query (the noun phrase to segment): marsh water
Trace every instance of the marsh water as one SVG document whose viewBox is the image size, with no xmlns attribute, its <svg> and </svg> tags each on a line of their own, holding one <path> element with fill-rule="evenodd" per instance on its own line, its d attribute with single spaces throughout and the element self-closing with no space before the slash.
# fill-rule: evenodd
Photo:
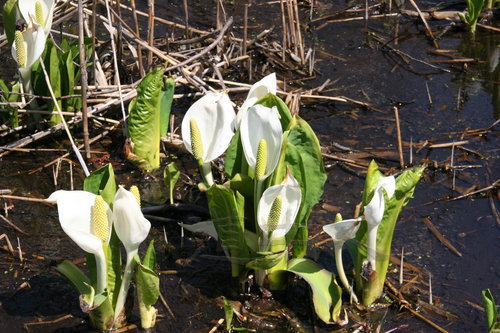
<svg viewBox="0 0 500 333">
<path fill-rule="evenodd" d="M 485 332 L 481 290 L 489 288 L 500 303 L 500 258 L 497 192 L 487 191 L 456 200 L 449 199 L 492 185 L 500 176 L 497 126 L 490 127 L 500 117 L 500 33 L 479 28 L 474 38 L 458 23 L 438 39 L 439 47 L 460 58 L 474 58 L 469 62 L 440 63 L 434 61 L 448 58 L 429 52 L 434 47 L 425 36 L 425 30 L 416 18 L 407 16 L 325 23 L 327 19 L 309 23 L 309 6 L 301 8 L 306 46 L 316 49 L 315 73 L 313 78 L 302 80 L 294 73 L 267 67 L 266 73 L 276 70 L 279 80 L 286 82 L 288 89 L 317 87 L 329 79 L 333 81 L 325 95 L 342 96 L 372 104 L 371 108 L 322 100 L 303 100 L 300 112 L 316 132 L 326 152 L 368 163 L 372 157 L 390 174 L 399 171 L 396 125 L 392 108 L 398 107 L 406 166 L 412 158 L 413 165 L 427 164 L 427 169 L 410 202 L 401 214 L 394 234 L 393 253 L 398 257 L 404 247 L 405 262 L 420 268 L 427 280 L 430 275 L 435 312 L 422 308 L 422 314 L 449 332 Z M 28 234 L 21 234 L 0 222 L 0 235 L 5 233 L 16 247 L 20 243 L 25 259 L 23 266 L 7 252 L 0 249 L 0 332 L 55 332 L 88 331 L 84 316 L 79 309 L 78 296 L 67 282 L 55 272 L 54 265 L 65 259 L 84 258 L 84 253 L 64 235 L 59 225 L 56 207 L 35 202 L 5 201 L 6 205 L 14 204 L 7 217 Z M 220 297 L 238 298 L 230 279 L 230 267 L 215 241 L 184 231 L 184 238 L 176 221 L 189 223 L 208 219 L 203 196 L 188 183 L 188 178 L 197 181 L 195 161 L 183 151 L 168 147 L 164 164 L 174 158 L 185 175 L 177 191 L 178 203 L 200 208 L 188 213 L 173 208 L 160 214 L 171 222 L 153 221 L 151 236 L 156 242 L 161 280 L 161 291 L 172 312 L 158 302 L 160 317 L 155 330 L 159 332 L 208 332 L 224 315 Z M 58 153 L 15 152 L 0 159 L 0 189 L 10 189 L 17 196 L 47 198 L 55 189 L 70 189 L 69 163 L 63 161 L 55 184 L 52 167 L 29 173 L 58 157 Z M 310 236 L 314 235 L 339 212 L 345 217 L 351 216 L 360 199 L 364 181 L 363 168 L 355 168 L 337 160 L 325 158 L 328 177 L 323 196 L 310 218 Z M 119 182 L 128 185 L 139 184 L 145 207 L 164 203 L 166 199 L 161 172 L 143 173 L 124 160 L 122 153 L 123 137 L 117 132 L 93 145 L 93 149 L 108 152 Z M 362 321 L 381 323 L 382 332 L 398 327 L 398 331 L 430 332 L 435 329 L 404 310 L 392 307 L 361 314 Z M 322 324 L 311 313 L 307 301 L 307 289 L 298 285 L 295 296 L 277 295 L 280 306 L 295 317 L 304 331 L 334 331 L 341 328 Z M 275 25 L 272 37 L 279 40 L 281 23 L 279 4 L 255 1 L 249 10 L 251 36 Z M 190 25 L 202 29 L 214 27 L 215 4 L 190 0 Z M 311 240 L 308 254 L 332 272 L 335 268 L 331 242 L 315 246 L 316 240 Z M 182 2 L 160 1 L 156 5 L 156 16 L 183 23 Z M 313 18 L 329 15 L 359 5 L 337 1 L 316 1 Z M 242 5 L 238 2 L 226 5 L 227 14 L 235 17 L 233 33 L 241 37 Z M 54 135 L 36 145 L 41 148 L 68 147 L 64 135 Z M 428 219 L 462 256 L 455 253 L 429 231 L 423 219 Z M 173 111 L 178 123 L 192 100 L 174 100 Z M 83 179 L 82 171 L 75 166 L 72 170 L 75 190 L 81 187 Z M 227 73 L 229 79 L 245 81 L 245 70 L 235 68 Z M 384 40 L 411 57 L 400 57 L 374 38 Z M 434 31 L 444 31 L 449 21 L 429 21 Z M 257 73 L 252 81 L 262 76 L 263 59 L 256 57 Z M 173 31 L 159 24 L 155 35 L 161 37 Z M 397 282 L 399 266 L 391 266 L 389 278 Z M 292 331 L 279 323 L 268 327 L 269 331 Z M 429 295 L 414 290 L 414 297 L 428 303 Z M 430 148 L 432 144 L 452 143 L 466 140 L 461 145 Z M 430 8 L 439 4 L 431 1 L 421 1 L 420 8 Z M 92 170 L 102 165 L 102 160 L 95 159 L 89 164 Z M 232 100 L 242 100 L 246 94 L 231 94 Z M 450 3 L 456 9 L 463 10 L 465 4 Z M 393 44 L 397 25 L 398 43 Z M 9 58 L 4 47 L 1 57 Z M 140 323 L 135 313 L 132 323 Z M 364 16 L 362 11 L 349 17 Z"/>
</svg>

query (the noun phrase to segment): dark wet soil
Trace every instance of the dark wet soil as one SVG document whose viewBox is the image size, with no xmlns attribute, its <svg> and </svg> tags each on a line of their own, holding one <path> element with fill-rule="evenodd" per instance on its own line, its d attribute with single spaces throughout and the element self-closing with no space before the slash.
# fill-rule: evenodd
<svg viewBox="0 0 500 333">
<path fill-rule="evenodd" d="M 498 127 L 480 135 L 469 135 L 467 130 L 488 128 L 500 116 L 500 68 L 498 64 L 499 34 L 479 29 L 474 40 L 458 24 L 439 39 L 439 46 L 459 56 L 476 58 L 478 62 L 449 64 L 431 62 L 444 58 L 427 52 L 433 47 L 426 38 L 423 27 L 415 18 L 407 17 L 335 22 L 324 25 L 325 20 L 306 25 L 308 9 L 303 8 L 303 21 L 307 30 L 306 45 L 316 48 L 316 74 L 314 79 L 298 82 L 294 73 L 277 70 L 279 79 L 285 81 L 289 87 L 315 87 L 330 79 L 335 82 L 329 96 L 341 95 L 371 103 L 375 109 L 360 108 L 351 104 L 304 100 L 300 113 L 312 126 L 324 146 L 332 153 L 342 153 L 332 143 L 337 143 L 353 151 L 344 157 L 368 162 L 371 155 L 389 172 L 397 172 L 399 164 L 393 106 L 398 106 L 407 165 L 409 160 L 409 142 L 415 144 L 412 155 L 414 166 L 426 162 L 429 166 L 410 203 L 401 214 L 394 236 L 393 253 L 398 255 L 404 246 L 405 261 L 421 269 L 426 280 L 431 272 L 435 306 L 449 315 L 420 308 L 422 314 L 450 332 L 479 332 L 485 330 L 482 310 L 481 290 L 489 288 L 500 303 L 500 286 L 499 227 L 492 210 L 498 208 L 498 193 L 478 194 L 453 202 L 444 199 L 458 196 L 473 186 L 484 188 L 499 178 L 498 145 Z M 26 259 L 22 265 L 6 251 L 0 250 L 0 332 L 57 332 L 88 331 L 85 315 L 79 309 L 77 296 L 68 283 L 54 271 L 54 265 L 65 259 L 83 258 L 84 254 L 62 232 L 58 224 L 56 209 L 48 205 L 19 201 L 6 201 L 14 206 L 7 217 L 29 235 L 22 235 L 0 222 L 0 235 L 6 233 L 15 247 L 18 238 Z M 223 252 L 213 240 L 186 232 L 182 239 L 180 227 L 174 222 L 154 222 L 150 238 L 155 238 L 161 276 L 161 290 L 172 313 L 160 301 L 157 305 L 160 315 L 156 332 L 208 332 L 224 315 L 220 296 L 242 301 L 250 299 L 236 293 Z M 56 185 L 50 167 L 31 174 L 27 172 L 57 158 L 57 153 L 13 153 L 1 159 L 0 189 L 11 189 L 15 195 L 45 198 L 55 189 L 70 189 L 68 164 L 63 162 Z M 310 218 L 310 235 L 314 235 L 339 212 L 349 218 L 359 200 L 364 183 L 363 171 L 333 160 L 325 160 L 328 172 L 325 194 Z M 119 182 L 128 185 L 139 184 L 144 200 L 151 205 L 163 203 L 166 195 L 161 183 L 161 172 L 146 175 L 124 161 L 121 152 L 123 137 L 116 133 L 94 145 L 94 149 L 109 152 Z M 338 327 L 325 327 L 311 312 L 307 290 L 300 281 L 293 281 L 293 293 L 277 296 L 279 303 L 307 331 L 335 331 Z M 368 313 L 352 311 L 361 321 L 382 322 L 382 332 L 404 324 L 407 332 L 430 332 L 435 330 L 406 311 L 393 307 Z M 256 1 L 250 9 L 253 35 L 272 25 L 276 25 L 274 37 L 279 38 L 280 23 L 279 6 Z M 202 1 L 190 1 L 190 23 L 197 28 L 208 29 L 214 25 L 215 9 Z M 330 244 L 314 245 L 322 237 L 311 241 L 308 255 L 330 270 L 336 271 Z M 178 203 L 203 206 L 205 198 L 184 179 L 178 190 Z M 157 4 L 156 15 L 181 22 L 182 2 L 163 1 Z M 440 68 L 412 60 L 404 61 L 372 37 L 393 41 L 396 23 L 399 26 L 397 49 Z M 314 17 L 331 14 L 352 5 L 339 1 L 317 1 Z M 418 148 L 426 139 L 436 144 L 467 140 L 466 150 L 454 148 L 454 165 L 463 168 L 450 169 L 452 148 Z M 173 150 L 181 169 L 196 181 L 194 161 L 186 154 Z M 446 239 L 450 241 L 463 256 L 456 255 L 431 234 L 423 221 L 427 217 Z M 161 216 L 184 222 L 194 222 L 206 219 L 202 214 L 185 214 L 168 212 Z M 236 17 L 234 34 L 241 35 L 242 9 L 238 1 L 235 6 L 228 5 L 228 12 Z M 55 136 L 40 143 L 39 147 L 59 147 L 65 144 L 64 136 Z M 173 111 L 180 119 L 190 101 L 174 101 Z M 431 27 L 439 33 L 448 25 L 448 21 L 431 21 Z M 73 170 L 76 189 L 81 188 L 83 175 L 75 166 Z M 398 266 L 391 266 L 389 278 L 397 286 Z M 427 303 L 429 296 L 424 293 L 417 294 L 410 286 L 409 293 Z M 231 76 L 242 80 L 243 70 L 232 68 Z M 156 32 L 158 38 L 171 31 L 159 25 Z M 293 330 L 286 323 L 278 322 L 277 326 L 284 332 Z M 420 8 L 432 8 L 437 2 L 419 2 Z M 138 316 L 134 314 L 132 323 L 139 324 Z M 168 235 L 169 244 L 165 245 L 164 232 Z M 258 71 L 264 65 L 256 60 Z M 96 161 L 92 170 L 100 166 Z"/>
</svg>

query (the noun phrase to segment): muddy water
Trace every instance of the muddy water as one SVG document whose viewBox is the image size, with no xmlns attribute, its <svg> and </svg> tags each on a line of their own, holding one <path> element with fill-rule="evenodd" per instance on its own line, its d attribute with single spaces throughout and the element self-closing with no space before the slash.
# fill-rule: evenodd
<svg viewBox="0 0 500 333">
<path fill-rule="evenodd" d="M 409 160 L 409 141 L 415 144 L 412 155 L 414 166 L 424 162 L 430 165 L 411 202 L 401 214 L 394 238 L 393 253 L 400 253 L 404 245 L 405 261 L 432 274 L 432 290 L 436 306 L 459 317 L 451 319 L 424 311 L 426 316 L 451 332 L 476 332 L 484 330 L 483 314 L 474 304 L 481 305 L 481 289 L 490 288 L 498 302 L 500 298 L 499 279 L 499 232 L 488 198 L 482 194 L 458 201 L 437 200 L 459 195 L 472 186 L 483 188 L 499 178 L 498 147 L 498 132 L 493 131 L 481 136 L 463 136 L 464 131 L 489 127 L 500 115 L 499 89 L 498 36 L 480 29 L 473 41 L 464 30 L 452 29 L 439 40 L 440 49 L 454 50 L 457 56 L 478 58 L 478 62 L 462 64 L 431 63 L 439 69 L 411 59 L 406 63 L 373 39 L 373 35 L 387 41 L 393 38 L 395 24 L 399 22 L 399 35 L 397 49 L 427 62 L 443 58 L 427 53 L 433 46 L 425 39 L 422 27 L 409 18 L 393 19 L 389 18 L 326 24 L 322 21 L 309 25 L 305 45 L 316 47 L 316 78 L 305 82 L 314 87 L 329 79 L 335 82 L 331 96 L 342 95 L 371 103 L 376 109 L 364 109 L 348 104 L 319 102 L 305 103 L 300 112 L 315 130 L 324 146 L 337 143 L 352 149 L 354 158 L 362 152 L 374 154 L 381 166 L 396 173 L 399 162 L 392 106 L 398 106 L 407 164 Z M 59 229 L 56 208 L 36 203 L 15 201 L 8 218 L 30 235 L 19 234 L 0 223 L 0 234 L 6 233 L 16 246 L 18 236 L 27 261 L 23 267 L 6 252 L 0 252 L 0 332 L 32 331 L 43 332 L 88 330 L 78 306 L 76 293 L 53 271 L 53 265 L 64 259 L 82 258 L 84 254 Z M 216 243 L 187 233 L 183 239 L 175 222 L 154 222 L 151 237 L 156 240 L 160 266 L 162 292 L 175 317 L 161 304 L 156 305 L 163 316 L 157 326 L 157 332 L 207 332 L 224 314 L 218 298 L 222 295 L 235 299 L 229 276 L 229 267 Z M 16 153 L 1 159 L 0 188 L 9 188 L 17 195 L 44 198 L 57 188 L 70 189 L 69 164 L 63 163 L 55 186 L 51 168 L 28 175 L 27 171 L 40 167 L 59 155 L 43 153 Z M 338 211 L 348 218 L 359 200 L 364 181 L 362 169 L 353 169 L 327 159 L 328 179 L 321 204 L 315 209 L 310 222 L 311 235 L 317 233 L 322 225 L 330 222 Z M 122 139 L 118 134 L 97 144 L 93 148 L 109 152 L 119 181 L 128 185 L 139 183 L 145 200 L 151 204 L 163 201 L 165 193 L 160 184 L 162 174 L 145 175 L 124 162 L 120 152 Z M 277 5 L 251 6 L 250 13 L 254 26 L 249 33 L 254 34 L 274 24 L 279 31 L 280 19 Z M 432 328 L 403 312 L 389 311 L 381 328 L 387 330 L 402 324 L 408 324 L 407 332 L 431 332 Z M 466 147 L 481 155 L 454 149 L 454 166 L 470 166 L 452 171 L 443 167 L 451 158 L 451 148 L 417 150 L 417 144 L 427 140 L 441 143 L 468 140 Z M 190 22 L 199 29 L 213 27 L 214 10 L 199 1 L 191 1 Z M 181 22 L 182 4 L 164 2 L 157 5 L 156 15 Z M 309 254 L 331 270 L 335 271 L 330 243 L 317 248 L 311 248 Z M 423 222 L 427 217 L 463 256 L 454 254 L 431 234 Z M 184 183 L 178 192 L 184 203 L 204 205 L 204 198 Z M 311 329 L 311 317 L 301 311 L 300 301 L 284 298 L 283 305 L 297 312 L 306 329 Z M 345 8 L 345 2 L 319 2 L 314 16 L 330 14 Z M 188 215 L 169 212 L 164 217 L 191 222 L 207 219 L 202 213 Z M 189 156 L 179 151 L 179 165 L 191 176 L 195 166 Z M 228 13 L 236 16 L 234 34 L 240 34 L 241 7 L 228 7 Z M 40 146 L 53 148 L 65 145 L 63 136 L 45 140 Z M 290 72 L 278 72 L 278 78 L 293 87 L 298 85 Z M 189 102 L 176 100 L 173 112 L 181 116 Z M 74 167 L 75 188 L 81 188 L 83 175 Z M 441 21 L 430 23 L 436 31 L 442 30 L 447 23 Z M 157 36 L 173 32 L 158 25 Z M 48 321 L 64 318 L 57 322 L 32 324 L 38 320 Z M 371 316 L 381 319 L 385 311 L 379 311 Z M 164 228 L 170 244 L 165 246 Z M 434 3 L 426 2 L 420 6 L 431 7 Z M 427 301 L 429 295 L 421 294 L 422 300 Z M 260 22 L 264 14 L 271 19 Z M 138 324 L 137 313 L 131 321 Z M 236 68 L 232 75 L 241 75 Z"/>
</svg>

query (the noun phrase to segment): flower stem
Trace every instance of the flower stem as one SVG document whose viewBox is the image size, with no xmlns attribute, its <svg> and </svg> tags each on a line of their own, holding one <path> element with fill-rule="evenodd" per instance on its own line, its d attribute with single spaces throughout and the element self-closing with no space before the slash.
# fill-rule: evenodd
<svg viewBox="0 0 500 333">
<path fill-rule="evenodd" d="M 94 255 L 96 261 L 97 283 L 97 294 L 103 293 L 107 285 L 107 275 L 106 260 L 104 255 L 102 256 L 98 255 Z"/>
<path fill-rule="evenodd" d="M 131 280 L 134 264 L 135 263 L 133 259 L 139 250 L 137 249 L 127 252 L 127 259 L 123 279 L 120 288 L 115 308 L 115 312 L 114 316 L 115 320 L 118 318 L 123 310 L 127 296 Z"/>
<path fill-rule="evenodd" d="M 334 249 L 335 255 L 336 265 L 340 280 L 344 286 L 349 292 L 351 296 L 353 301 L 358 304 L 358 299 L 349 283 L 345 274 L 343 266 L 342 251 L 342 247 L 344 243 L 345 242 L 334 242 Z"/>
<path fill-rule="evenodd" d="M 209 187 L 213 185 L 214 183 L 211 166 L 211 164 L 210 162 L 206 163 L 204 163 L 202 159 L 199 159 L 198 162 L 200 172 L 204 181 Z"/>
<path fill-rule="evenodd" d="M 372 226 L 368 225 L 368 246 L 367 259 L 371 266 L 371 268 L 374 272 L 376 269 L 376 243 L 377 237 L 378 225 L 374 226 Z"/>
<path fill-rule="evenodd" d="M 260 229 L 258 225 L 257 218 L 258 214 L 258 207 L 259 203 L 262 193 L 263 185 L 263 181 L 259 180 L 256 177 L 254 180 L 254 198 L 253 196 L 254 202 L 254 210 L 255 228 L 256 232 L 260 237 Z"/>
<path fill-rule="evenodd" d="M 272 252 L 276 252 L 285 251 L 284 255 L 278 263 L 273 267 L 267 270 L 266 273 L 268 276 L 269 285 L 269 289 L 273 291 L 286 289 L 287 279 L 287 275 L 286 270 L 287 268 L 288 256 L 285 237 L 281 237 L 273 240 L 271 240 L 270 249 L 268 249 Z"/>
</svg>

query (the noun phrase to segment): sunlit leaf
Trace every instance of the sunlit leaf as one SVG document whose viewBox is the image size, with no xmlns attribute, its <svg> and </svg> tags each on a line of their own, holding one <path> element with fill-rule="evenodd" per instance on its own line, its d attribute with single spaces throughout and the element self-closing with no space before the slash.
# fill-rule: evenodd
<svg viewBox="0 0 500 333">
<path fill-rule="evenodd" d="M 169 193 L 170 204 L 174 204 L 174 194 L 175 186 L 180 176 L 180 171 L 177 167 L 174 162 L 171 162 L 165 167 L 164 172 L 164 183 Z"/>
</svg>

